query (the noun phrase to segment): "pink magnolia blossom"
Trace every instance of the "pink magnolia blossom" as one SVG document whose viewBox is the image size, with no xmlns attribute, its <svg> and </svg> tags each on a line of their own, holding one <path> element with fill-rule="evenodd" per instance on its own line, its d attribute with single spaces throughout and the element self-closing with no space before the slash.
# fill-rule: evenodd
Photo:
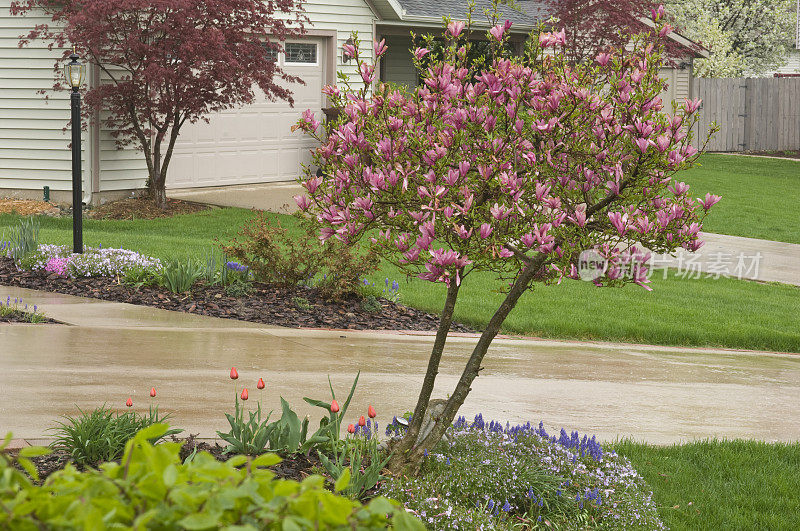
<svg viewBox="0 0 800 531">
<path fill-rule="evenodd" d="M 701 205 L 704 210 L 707 211 L 714 205 L 721 200 L 721 196 L 711 194 L 707 193 L 704 199 L 698 199 L 698 201 Z"/>
<path fill-rule="evenodd" d="M 604 67 L 608 65 L 611 60 L 611 54 L 607 53 L 601 53 L 597 55 L 596 60 L 597 63 Z"/>
<path fill-rule="evenodd" d="M 447 31 L 451 37 L 455 38 L 461 35 L 466 25 L 464 21 L 452 21 L 447 26 Z"/>
</svg>

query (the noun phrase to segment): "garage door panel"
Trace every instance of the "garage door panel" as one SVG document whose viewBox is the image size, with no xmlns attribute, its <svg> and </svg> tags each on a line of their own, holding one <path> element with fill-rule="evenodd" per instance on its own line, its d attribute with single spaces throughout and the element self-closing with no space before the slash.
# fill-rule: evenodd
<svg viewBox="0 0 800 531">
<path fill-rule="evenodd" d="M 322 93 L 323 73 L 320 65 L 283 65 L 287 72 L 304 80 L 306 85 L 286 84 L 294 94 L 294 108 L 284 101 L 270 102 L 259 89 L 254 104 L 214 114 L 208 123 L 201 121 L 194 124 L 186 124 L 176 145 L 167 185 L 171 188 L 211 186 L 294 180 L 301 172 L 301 163 L 309 163 L 311 159 L 310 151 L 317 143 L 299 131 L 292 132 L 291 128 L 306 109 L 313 109 L 318 119 L 324 120 Z M 322 40 L 309 39 L 305 42 L 317 42 L 319 57 L 324 57 Z"/>
</svg>

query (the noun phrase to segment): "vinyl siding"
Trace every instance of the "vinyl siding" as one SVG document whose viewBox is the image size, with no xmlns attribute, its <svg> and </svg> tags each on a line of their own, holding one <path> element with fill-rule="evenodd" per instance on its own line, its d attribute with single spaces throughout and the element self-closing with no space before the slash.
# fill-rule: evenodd
<svg viewBox="0 0 800 531">
<path fill-rule="evenodd" d="M 360 77 L 357 72 L 357 67 L 354 60 L 347 63 L 342 62 L 342 47 L 353 31 L 357 31 L 361 42 L 360 53 L 365 60 L 371 61 L 373 56 L 373 24 L 375 16 L 365 0 L 332 0 L 328 1 L 306 0 L 304 4 L 306 14 L 311 22 L 309 29 L 330 31 L 334 29 L 337 33 L 336 51 L 337 59 L 337 70 L 347 74 L 351 82 L 361 83 Z"/>
<path fill-rule="evenodd" d="M 71 190 L 71 157 L 69 132 L 64 130 L 70 118 L 69 93 L 49 91 L 49 98 L 45 99 L 38 91 L 52 89 L 54 81 L 54 66 L 62 50 L 48 50 L 44 42 L 34 42 L 23 48 L 18 47 L 19 38 L 35 25 L 47 22 L 47 18 L 38 16 L 12 17 L 9 11 L 11 0 L 0 0 L 0 188 L 35 190 L 47 185 L 54 190 Z M 84 186 L 89 173 L 84 149 Z M 86 144 L 84 133 L 84 148 Z"/>
<path fill-rule="evenodd" d="M 681 102 L 686 98 L 690 98 L 691 90 L 691 68 L 662 68 L 659 73 L 660 77 L 666 81 L 668 86 L 666 90 L 661 96 L 664 101 L 666 110 L 671 111 L 671 106 L 672 101 Z"/>
</svg>

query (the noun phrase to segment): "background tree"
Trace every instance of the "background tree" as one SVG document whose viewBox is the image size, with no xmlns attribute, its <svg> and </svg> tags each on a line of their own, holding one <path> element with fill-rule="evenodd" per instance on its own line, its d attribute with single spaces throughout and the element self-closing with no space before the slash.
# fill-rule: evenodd
<svg viewBox="0 0 800 531">
<path fill-rule="evenodd" d="M 736 77 L 744 75 L 758 75 L 783 64 L 794 37 L 796 14 L 796 0 L 669 0 L 667 4 L 668 12 L 681 33 L 689 38 L 702 43 L 713 53 L 711 59 L 697 61 L 699 75 L 710 77 Z"/>
<path fill-rule="evenodd" d="M 629 35 L 650 30 L 651 26 L 646 22 L 660 2 L 649 0 L 544 0 L 553 19 L 552 23 L 555 28 L 564 29 L 566 38 L 565 55 L 571 61 L 593 60 L 599 53 L 605 52 L 612 48 L 618 48 L 629 41 Z M 666 54 L 669 59 L 680 59 L 690 51 L 672 40 L 664 42 Z"/>
<path fill-rule="evenodd" d="M 480 74 L 470 71 L 468 29 L 463 21 L 447 25 L 447 48 L 441 59 L 427 66 L 421 86 L 408 93 L 383 85 L 371 91 L 376 65 L 362 61 L 357 46 L 346 45 L 344 52 L 355 57 L 365 86 L 357 90 L 330 86 L 323 90 L 344 113 L 324 129 L 309 109 L 297 125 L 322 143 L 313 156 L 321 174 L 309 173 L 302 182 L 308 194 L 295 197 L 299 207 L 318 221 L 322 240 L 333 238 L 352 244 L 365 238 L 382 256 L 408 274 L 447 285 L 445 303 L 418 401 L 407 434 L 395 445 L 390 467 L 397 472 L 417 465 L 425 451 L 436 444 L 453 421 L 477 377 L 490 344 L 522 295 L 537 282 L 555 283 L 587 273 L 597 285 L 620 286 L 631 282 L 647 287 L 647 254 L 636 247 L 637 242 L 654 251 L 696 250 L 703 217 L 719 197 L 691 198 L 686 185 L 673 179 L 675 173 L 692 165 L 698 156 L 687 132 L 695 122 L 700 101 L 687 101 L 674 116 L 663 113 L 660 46 L 655 41 L 669 33 L 669 27 L 658 27 L 659 35 L 640 36 L 611 54 L 600 54 L 592 61 L 573 63 L 567 58 L 565 33 L 542 33 L 529 44 L 525 58 L 500 58 Z M 435 403 L 433 422 L 425 422 L 461 283 L 476 271 L 492 271 L 507 282 L 506 297 L 490 319 L 468 359 L 458 383 L 444 404 Z M 499 50 L 507 38 L 510 22 L 493 27 L 486 37 Z M 605 267 L 581 270 L 581 256 L 595 259 Z M 380 58 L 387 49 L 383 42 L 375 44 L 375 58 Z M 424 47 L 413 51 L 417 63 L 429 53 Z"/>
<path fill-rule="evenodd" d="M 120 145 L 135 144 L 144 152 L 149 175 L 147 187 L 158 206 L 166 206 L 165 182 L 174 147 L 182 126 L 207 117 L 211 113 L 251 103 L 258 89 L 270 99 L 284 99 L 292 103 L 291 92 L 276 81 L 295 82 L 301 81 L 284 73 L 274 60 L 284 39 L 302 34 L 305 19 L 300 0 L 118 0 L 14 0 L 11 10 L 16 16 L 41 9 L 51 15 L 52 23 L 35 27 L 19 44 L 24 45 L 34 39 L 48 40 L 51 47 L 66 48 L 76 47 L 79 54 L 99 66 L 104 75 L 100 86 L 90 88 L 85 97 L 87 116 L 101 110 L 105 125 L 111 129 Z M 63 88 L 61 74 L 56 72 L 56 89 Z"/>
</svg>

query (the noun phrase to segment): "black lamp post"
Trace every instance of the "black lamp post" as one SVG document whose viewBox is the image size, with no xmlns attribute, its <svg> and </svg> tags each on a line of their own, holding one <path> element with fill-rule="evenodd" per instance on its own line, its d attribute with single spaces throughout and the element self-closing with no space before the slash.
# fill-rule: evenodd
<svg viewBox="0 0 800 531">
<path fill-rule="evenodd" d="M 65 77 L 72 89 L 71 94 L 72 170 L 73 210 L 73 253 L 83 253 L 82 216 L 82 198 L 81 139 L 81 116 L 80 111 L 81 99 L 79 90 L 85 74 L 85 65 L 80 62 L 78 54 L 74 50 L 70 57 L 70 62 L 65 65 Z"/>
</svg>

